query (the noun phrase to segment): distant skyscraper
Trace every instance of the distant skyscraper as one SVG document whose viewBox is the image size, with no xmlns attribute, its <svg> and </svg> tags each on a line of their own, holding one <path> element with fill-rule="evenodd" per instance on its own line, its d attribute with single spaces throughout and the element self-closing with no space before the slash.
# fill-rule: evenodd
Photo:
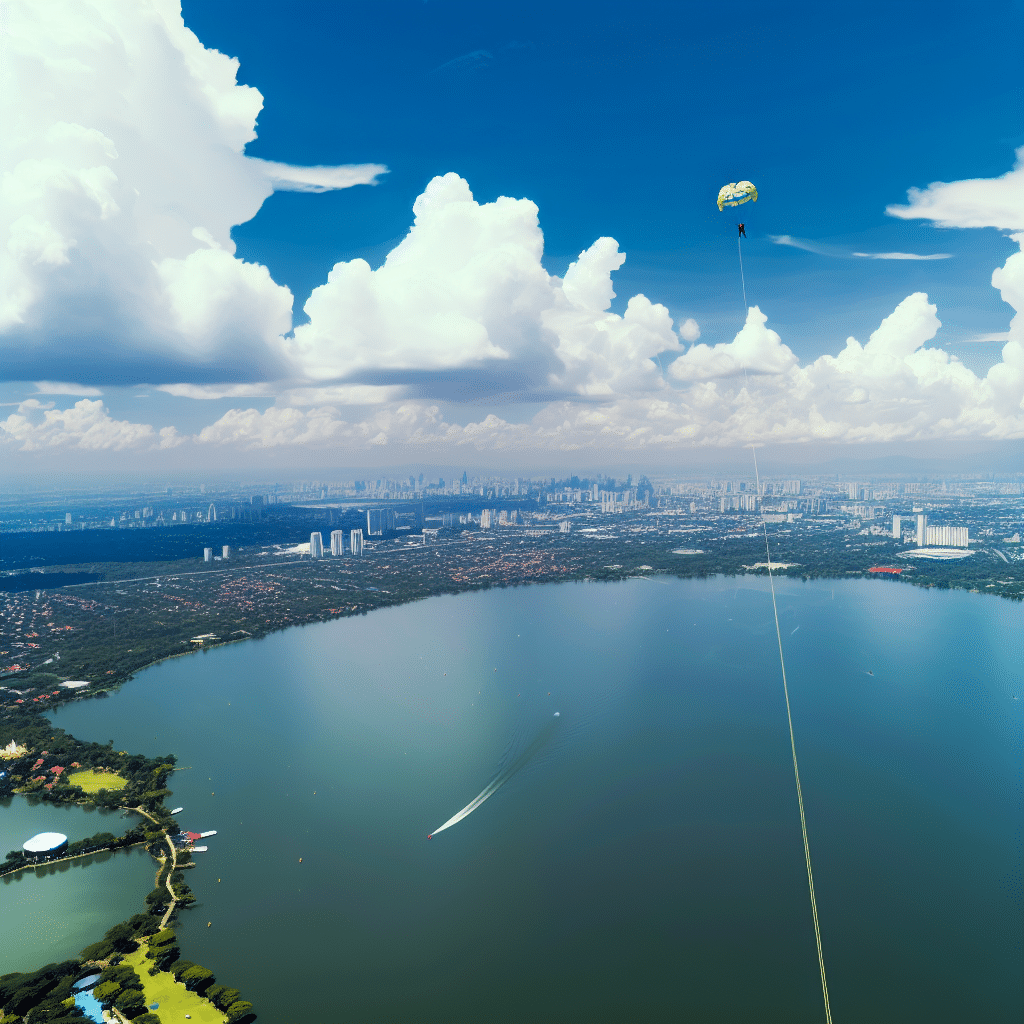
<svg viewBox="0 0 1024 1024">
<path fill-rule="evenodd" d="M 856 483 L 847 483 L 847 495 L 850 500 L 857 500 L 859 496 L 859 485 Z"/>
<path fill-rule="evenodd" d="M 319 532 L 313 532 L 310 536 L 310 552 L 311 558 L 317 559 L 323 557 L 323 551 L 322 534 Z"/>
<path fill-rule="evenodd" d="M 212 562 L 213 558 L 213 551 L 212 547 L 204 547 L 204 562 Z"/>
<path fill-rule="evenodd" d="M 480 525 L 481 529 L 489 529 L 492 525 L 492 514 L 490 509 L 482 509 L 480 516 Z"/>
<path fill-rule="evenodd" d="M 393 532 L 397 526 L 397 516 L 393 509 L 385 508 L 367 509 L 367 536 L 381 536 L 387 532 Z"/>
<path fill-rule="evenodd" d="M 65 514 L 65 524 L 70 525 L 72 522 L 72 514 L 69 512 Z"/>
<path fill-rule="evenodd" d="M 332 556 L 339 557 L 343 555 L 344 551 L 344 534 L 342 530 L 335 530 L 330 533 L 331 552 Z"/>
<path fill-rule="evenodd" d="M 926 547 L 927 541 L 928 519 L 926 515 L 918 514 L 916 524 L 916 542 L 918 547 Z"/>
<path fill-rule="evenodd" d="M 901 539 L 901 517 L 898 515 L 894 515 L 892 521 L 892 537 L 897 540 Z"/>
<path fill-rule="evenodd" d="M 363 531 L 359 529 L 350 530 L 350 551 L 353 556 L 358 556 L 363 554 Z"/>
<path fill-rule="evenodd" d="M 231 553 L 231 549 L 229 545 L 222 545 L 222 558 L 225 560 L 229 560 Z"/>
<path fill-rule="evenodd" d="M 213 522 L 217 521 L 217 511 L 214 503 L 210 503 L 208 511 L 208 522 Z"/>
</svg>

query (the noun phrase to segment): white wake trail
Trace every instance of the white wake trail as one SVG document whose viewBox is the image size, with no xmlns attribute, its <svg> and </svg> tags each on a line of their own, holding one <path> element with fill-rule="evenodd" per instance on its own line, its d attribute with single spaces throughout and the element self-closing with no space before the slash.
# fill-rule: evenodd
<svg viewBox="0 0 1024 1024">
<path fill-rule="evenodd" d="M 428 835 L 428 839 L 458 823 L 479 807 L 526 765 L 533 757 L 550 739 L 561 713 L 556 712 L 552 720 L 541 732 L 527 748 L 493 779 L 489 782 L 487 786 L 462 809 Z"/>
</svg>

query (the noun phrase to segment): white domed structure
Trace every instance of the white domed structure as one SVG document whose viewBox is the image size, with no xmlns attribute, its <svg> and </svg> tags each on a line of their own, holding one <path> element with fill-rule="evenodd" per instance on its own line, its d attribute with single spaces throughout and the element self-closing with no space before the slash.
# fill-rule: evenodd
<svg viewBox="0 0 1024 1024">
<path fill-rule="evenodd" d="M 31 857 L 39 858 L 56 855 L 62 852 L 67 848 L 68 840 L 67 836 L 60 833 L 46 832 L 34 836 L 23 844 L 24 851 Z"/>
</svg>

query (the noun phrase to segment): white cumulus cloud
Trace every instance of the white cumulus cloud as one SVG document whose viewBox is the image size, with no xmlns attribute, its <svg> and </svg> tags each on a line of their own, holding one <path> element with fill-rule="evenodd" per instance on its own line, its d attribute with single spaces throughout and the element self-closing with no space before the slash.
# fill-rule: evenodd
<svg viewBox="0 0 1024 1024">
<path fill-rule="evenodd" d="M 664 386 L 655 360 L 660 352 L 678 351 L 680 345 L 667 310 L 641 295 L 631 297 L 624 316 L 608 312 L 614 294 L 611 275 L 626 260 L 613 238 L 600 238 L 571 265 L 562 281 L 542 267 L 543 239 L 535 203 L 503 196 L 490 203 L 477 203 L 464 179 L 451 173 L 433 179 L 414 205 L 414 226 L 376 271 L 360 259 L 335 265 L 325 285 L 315 289 L 305 306 L 310 322 L 297 328 L 284 347 L 297 375 L 314 381 L 347 380 L 381 384 L 401 382 L 453 391 L 483 387 L 535 395 L 556 392 L 596 395 Z M 684 325 L 689 337 L 700 336 L 695 320 Z"/>
<path fill-rule="evenodd" d="M 0 102 L 0 159 L 5 170 L 0 180 L 0 344 L 4 353 L 4 375 L 11 379 L 34 379 L 46 365 L 59 361 L 74 378 L 92 383 L 181 379 L 184 366 L 215 380 L 251 379 L 284 371 L 276 339 L 291 328 L 292 295 L 262 267 L 235 259 L 230 229 L 252 218 L 275 187 L 318 191 L 372 182 L 386 169 L 378 165 L 303 168 L 245 157 L 244 146 L 253 139 L 262 97 L 255 88 L 236 84 L 237 60 L 205 47 L 182 22 L 179 0 L 9 0 L 5 5 L 5 55 Z"/>
<path fill-rule="evenodd" d="M 889 215 L 905 219 L 928 219 L 943 227 L 966 228 L 991 227 L 1017 232 L 1024 231 L 1024 145 L 1016 151 L 1015 167 L 996 179 L 970 179 L 950 183 L 936 182 L 923 189 L 911 188 L 908 192 L 908 206 L 890 205 L 886 211 Z"/>
<path fill-rule="evenodd" d="M 151 425 L 112 419 L 101 400 L 82 399 L 70 408 L 62 410 L 53 408 L 33 398 L 20 403 L 17 411 L 0 422 L 0 442 L 23 451 L 64 448 L 98 451 L 103 450 L 121 451 L 127 449 L 153 446 L 158 436 Z M 177 432 L 172 426 L 161 431 L 159 447 L 169 447 Z"/>
<path fill-rule="evenodd" d="M 768 318 L 755 306 L 750 308 L 744 326 L 732 342 L 711 347 L 703 344 L 695 345 L 674 361 L 669 371 L 670 375 L 679 381 L 694 381 L 733 376 L 742 373 L 773 374 L 783 373 L 797 364 L 797 360 L 791 350 L 783 344 L 777 333 L 765 327 Z"/>
</svg>

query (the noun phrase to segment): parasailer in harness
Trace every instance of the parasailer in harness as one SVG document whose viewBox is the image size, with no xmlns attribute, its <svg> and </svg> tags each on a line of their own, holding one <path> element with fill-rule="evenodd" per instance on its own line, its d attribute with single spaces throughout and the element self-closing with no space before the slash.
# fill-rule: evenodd
<svg viewBox="0 0 1024 1024">
<path fill-rule="evenodd" d="M 739 206 L 751 201 L 756 202 L 758 198 L 757 190 L 752 182 L 744 180 L 725 185 L 720 189 L 717 200 L 717 205 L 721 212 L 726 206 L 733 207 Z M 744 306 L 746 310 L 745 280 L 743 271 L 741 239 L 746 238 L 745 223 L 737 223 L 738 233 L 737 238 Z"/>
</svg>

